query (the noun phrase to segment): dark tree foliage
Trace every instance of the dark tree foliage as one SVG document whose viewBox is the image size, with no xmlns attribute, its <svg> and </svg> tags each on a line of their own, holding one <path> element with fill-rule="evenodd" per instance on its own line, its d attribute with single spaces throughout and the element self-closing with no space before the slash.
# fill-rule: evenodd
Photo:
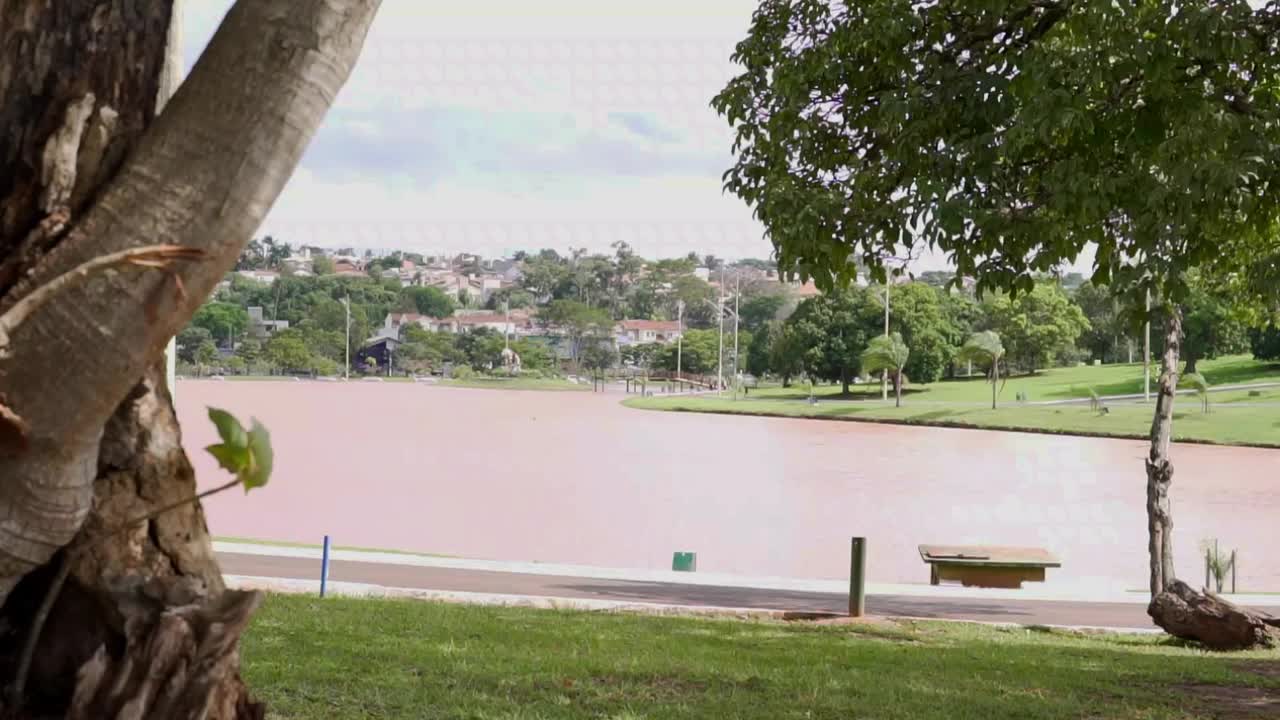
<svg viewBox="0 0 1280 720">
<path fill-rule="evenodd" d="M 1035 277 L 1077 257 L 1089 242 L 1097 245 L 1094 281 L 1115 286 L 1146 285 L 1175 303 L 1185 295 L 1184 269 L 1220 261 L 1236 262 L 1259 234 L 1269 233 L 1278 214 L 1276 146 L 1280 144 L 1279 17 L 1276 2 L 1256 11 L 1246 2 L 1114 2 L 1107 0 L 944 2 L 909 0 L 763 0 L 733 58 L 743 69 L 712 102 L 736 129 L 737 164 L 725 174 L 725 187 L 751 204 L 773 243 L 781 270 L 813 278 L 823 289 L 850 279 L 856 259 L 880 280 L 887 262 L 921 242 L 948 253 L 960 274 L 975 277 L 980 289 L 1031 290 Z"/>
</svg>

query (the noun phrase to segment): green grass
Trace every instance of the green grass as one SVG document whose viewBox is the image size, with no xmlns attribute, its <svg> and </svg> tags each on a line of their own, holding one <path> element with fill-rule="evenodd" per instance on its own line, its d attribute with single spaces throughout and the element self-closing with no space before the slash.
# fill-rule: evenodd
<svg viewBox="0 0 1280 720">
<path fill-rule="evenodd" d="M 1021 375 L 1001 380 L 1001 399 L 1011 402 L 1019 392 L 1026 392 L 1029 401 L 1047 401 L 1089 397 L 1090 386 L 1101 396 L 1140 394 L 1143 390 L 1143 366 L 1139 364 L 1128 364 L 1047 369 L 1034 375 Z M 1248 356 L 1232 356 L 1213 360 L 1200 361 L 1197 368 L 1212 386 L 1280 382 L 1280 363 L 1257 362 Z M 904 390 L 904 398 L 919 398 L 934 401 L 989 404 L 991 399 L 991 386 L 983 376 L 922 385 L 908 385 Z M 798 382 L 790 388 L 764 387 L 750 392 L 753 398 L 803 399 L 809 397 L 807 384 Z M 879 398 L 881 385 L 875 382 L 851 387 L 852 398 Z M 817 387 L 819 397 L 840 395 L 840 385 Z M 1158 376 L 1158 367 L 1153 369 L 1153 390 Z"/>
<path fill-rule="evenodd" d="M 492 377 L 476 377 L 463 380 L 455 379 L 442 380 L 437 383 L 441 386 L 471 388 L 515 390 L 563 391 L 579 391 L 590 390 L 590 386 L 573 383 L 565 379 L 557 378 Z"/>
<path fill-rule="evenodd" d="M 1119 718 L 1137 720 L 1208 720 L 1222 708 L 1182 689 L 1189 684 L 1215 685 L 1218 692 L 1280 695 L 1280 679 L 1245 669 L 1244 657 L 1260 670 L 1280 660 L 1277 652 L 1218 657 L 1145 637 L 1087 636 L 1024 629 L 1008 630 L 961 624 L 828 626 L 446 605 L 414 601 L 334 599 L 272 595 L 259 612 L 243 646 L 244 673 L 251 688 L 269 704 L 269 718 L 500 719 L 721 720 L 726 719 L 875 718 L 879 720 L 962 720 Z"/>
<path fill-rule="evenodd" d="M 762 388 L 736 400 L 712 395 L 655 396 L 627 400 L 626 406 L 643 409 L 871 421 L 1138 438 L 1147 438 L 1152 419 L 1152 406 L 1127 402 L 1108 402 L 1109 414 L 1100 416 L 1085 404 L 1051 406 L 1021 405 L 1014 400 L 1018 392 L 1027 392 L 1030 401 L 1087 398 L 1089 386 L 1103 395 L 1141 392 L 1142 366 L 1125 365 L 1047 370 L 1035 377 L 1014 377 L 1002 388 L 999 409 L 990 409 L 991 385 L 983 379 L 948 381 L 913 388 L 904 395 L 902 408 L 881 402 L 879 385 L 855 386 L 849 396 L 841 395 L 838 385 L 815 388 L 818 405 L 807 404 L 808 386 Z M 1199 398 L 1180 395 L 1175 406 L 1174 439 L 1220 444 L 1280 447 L 1280 386 L 1252 391 L 1212 392 L 1210 413 L 1201 413 Z M 1280 381 L 1280 366 L 1256 362 L 1247 358 L 1234 357 L 1201 363 L 1201 371 L 1217 386 Z"/>
</svg>

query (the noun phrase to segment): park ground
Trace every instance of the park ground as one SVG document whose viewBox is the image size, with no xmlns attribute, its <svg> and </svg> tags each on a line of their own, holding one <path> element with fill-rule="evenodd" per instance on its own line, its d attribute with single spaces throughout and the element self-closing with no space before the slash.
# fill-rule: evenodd
<svg viewBox="0 0 1280 720">
<path fill-rule="evenodd" d="M 998 409 L 990 408 L 992 387 L 985 378 L 975 377 L 904 388 L 902 408 L 881 400 L 879 383 L 856 385 L 844 396 L 840 386 L 822 386 L 812 389 L 818 403 L 810 404 L 808 383 L 796 383 L 792 387 L 764 386 L 736 399 L 728 395 L 661 395 L 627 400 L 628 407 L 656 410 L 741 414 L 917 424 L 1136 438 L 1148 438 L 1153 407 L 1136 400 L 1106 400 L 1106 415 L 1090 407 L 1090 390 L 1103 397 L 1142 394 L 1143 370 L 1141 363 L 1052 369 L 1001 381 Z M 1280 384 L 1267 387 L 1211 392 L 1209 412 L 1203 413 L 1199 397 L 1180 394 L 1175 406 L 1175 440 L 1280 448 Z M 1212 386 L 1227 387 L 1280 383 L 1280 364 L 1259 362 L 1243 355 L 1200 362 L 1198 369 Z M 1087 401 L 1065 404 L 1043 404 L 1071 400 Z M 1020 392 L 1026 395 L 1026 402 L 1015 401 Z"/>
<path fill-rule="evenodd" d="M 1041 629 L 1001 628 L 968 624 L 892 622 L 834 625 L 465 606 L 414 601 L 270 595 L 244 640 L 244 671 L 250 685 L 279 720 L 309 718 L 602 718 L 622 720 L 645 718 L 846 718 L 911 719 L 1088 718 L 1233 720 L 1280 717 L 1280 652 L 1211 655 L 1158 636 L 1088 635 Z"/>
<path fill-rule="evenodd" d="M 462 379 L 436 379 L 432 384 L 447 387 L 512 390 L 571 391 L 590 391 L 590 384 L 576 383 L 563 378 L 551 377 L 542 378 L 516 377 L 477 376 L 472 378 Z M 276 382 L 292 380 L 287 376 L 232 375 L 223 377 L 225 381 L 244 382 Z M 414 382 L 413 378 L 401 376 L 384 377 L 380 376 L 366 377 L 356 376 L 347 382 L 386 382 L 409 383 Z M 340 378 L 326 378 L 325 381 L 340 381 Z"/>
</svg>

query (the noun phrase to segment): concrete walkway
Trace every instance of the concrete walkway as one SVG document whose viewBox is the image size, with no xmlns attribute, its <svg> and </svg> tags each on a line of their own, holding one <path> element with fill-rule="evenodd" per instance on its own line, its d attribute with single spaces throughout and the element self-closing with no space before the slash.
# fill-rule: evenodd
<svg viewBox="0 0 1280 720">
<path fill-rule="evenodd" d="M 847 610 L 847 590 L 841 582 L 776 579 L 738 579 L 695 574 L 577 568 L 336 550 L 332 557 L 329 579 L 337 592 L 398 595 L 470 602 L 594 608 L 690 608 L 844 614 Z M 1055 599 L 1043 590 L 989 591 L 947 586 L 868 586 L 867 611 L 874 615 L 926 619 L 1118 629 L 1151 631 L 1142 594 L 1129 593 L 1090 600 Z M 215 543 L 221 568 L 239 585 L 284 590 L 315 591 L 318 587 L 319 551 L 311 548 L 287 548 Z M 1260 600 L 1278 603 L 1280 599 L 1261 596 L 1245 601 L 1253 607 Z M 574 569 L 576 574 L 553 574 L 564 569 Z"/>
</svg>

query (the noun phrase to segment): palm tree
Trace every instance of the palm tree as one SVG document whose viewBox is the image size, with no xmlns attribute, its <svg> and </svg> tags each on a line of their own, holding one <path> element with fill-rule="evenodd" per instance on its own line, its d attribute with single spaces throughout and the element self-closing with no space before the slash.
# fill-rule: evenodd
<svg viewBox="0 0 1280 720">
<path fill-rule="evenodd" d="M 997 409 L 997 389 L 999 377 L 999 362 L 1006 353 L 998 334 L 990 330 L 973 334 L 960 350 L 958 359 L 976 361 L 980 364 L 990 364 L 990 376 L 993 388 L 992 403 L 992 408 Z"/>
<path fill-rule="evenodd" d="M 869 374 L 882 371 L 894 373 L 895 398 L 896 407 L 901 407 L 902 370 L 909 357 L 909 349 L 898 332 L 891 335 L 884 335 L 874 338 L 863 353 L 861 359 L 863 372 Z"/>
<path fill-rule="evenodd" d="M 1202 374 L 1198 373 L 1188 373 L 1181 376 L 1181 381 L 1185 383 L 1194 389 L 1201 400 L 1202 410 L 1205 414 L 1209 412 L 1209 394 L 1210 385 Z"/>
</svg>

